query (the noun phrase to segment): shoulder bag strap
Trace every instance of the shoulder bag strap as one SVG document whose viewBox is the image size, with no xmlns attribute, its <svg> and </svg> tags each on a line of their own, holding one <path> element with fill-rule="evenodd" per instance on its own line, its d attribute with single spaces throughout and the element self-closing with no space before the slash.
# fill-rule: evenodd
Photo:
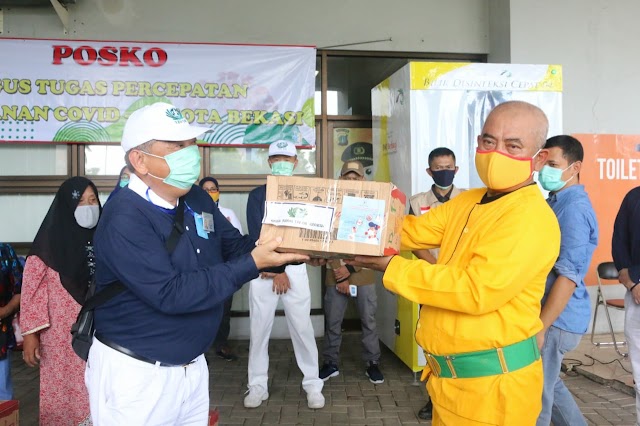
<svg viewBox="0 0 640 426">
<path fill-rule="evenodd" d="M 82 313 L 88 310 L 92 310 L 108 301 L 125 290 L 126 286 L 121 281 L 117 281 L 111 283 L 98 293 L 86 300 L 82 307 L 81 312 Z M 171 234 L 165 243 L 165 246 L 170 255 L 174 251 L 181 236 L 184 232 L 184 197 L 181 197 L 178 204 L 177 211 L 175 216 Z"/>
</svg>

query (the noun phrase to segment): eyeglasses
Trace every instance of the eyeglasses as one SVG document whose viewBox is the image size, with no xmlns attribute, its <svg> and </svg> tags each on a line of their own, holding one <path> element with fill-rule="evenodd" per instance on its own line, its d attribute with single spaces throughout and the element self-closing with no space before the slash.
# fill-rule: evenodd
<svg viewBox="0 0 640 426">
<path fill-rule="evenodd" d="M 219 189 L 217 188 L 208 188 L 210 189 L 205 189 L 206 192 L 211 193 L 218 193 L 219 191 Z"/>
</svg>

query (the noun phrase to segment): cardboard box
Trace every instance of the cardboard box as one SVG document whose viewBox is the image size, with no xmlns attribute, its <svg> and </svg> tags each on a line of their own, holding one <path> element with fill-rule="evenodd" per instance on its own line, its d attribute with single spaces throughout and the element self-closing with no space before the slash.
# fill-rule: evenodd
<svg viewBox="0 0 640 426">
<path fill-rule="evenodd" d="M 0 402 L 0 426 L 19 426 L 19 400 L 5 400 Z"/>
<path fill-rule="evenodd" d="M 260 238 L 263 242 L 280 236 L 284 240 L 277 251 L 305 253 L 314 257 L 333 258 L 348 258 L 357 255 L 385 256 L 399 253 L 401 232 L 406 200 L 405 195 L 391 183 L 280 176 L 268 176 L 267 183 L 266 204 Z"/>
</svg>

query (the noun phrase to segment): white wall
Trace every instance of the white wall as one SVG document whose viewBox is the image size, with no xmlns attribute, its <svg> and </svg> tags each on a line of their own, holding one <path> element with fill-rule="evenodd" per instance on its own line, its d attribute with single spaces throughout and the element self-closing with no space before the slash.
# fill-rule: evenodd
<svg viewBox="0 0 640 426">
<path fill-rule="evenodd" d="M 488 62 L 495 63 L 511 63 L 510 7 L 510 0 L 491 0 L 488 5 L 489 23 L 489 51 Z"/>
<path fill-rule="evenodd" d="M 13 8 L 4 10 L 4 30 L 1 36 L 20 37 L 158 41 L 187 41 L 274 44 L 293 44 L 314 45 L 321 47 L 392 38 L 392 41 L 360 45 L 344 49 L 435 52 L 486 53 L 488 49 L 487 20 L 487 0 L 404 0 L 396 3 L 383 0 L 329 0 L 316 2 L 306 1 L 274 0 L 267 2 L 246 1 L 196 0 L 180 2 L 165 0 L 77 0 L 77 5 L 69 5 L 70 23 L 69 34 L 64 34 L 60 22 L 52 8 Z"/>
<path fill-rule="evenodd" d="M 512 0 L 510 8 L 511 16 L 511 59 L 513 63 L 563 64 L 564 89 L 563 94 L 564 111 L 563 115 L 564 131 L 568 133 L 603 133 L 640 134 L 640 110 L 637 99 L 637 81 L 640 57 L 637 53 L 640 28 L 637 21 L 640 14 L 640 3 L 636 0 L 568 0 L 563 1 L 543 0 L 533 2 L 525 0 Z"/>
</svg>

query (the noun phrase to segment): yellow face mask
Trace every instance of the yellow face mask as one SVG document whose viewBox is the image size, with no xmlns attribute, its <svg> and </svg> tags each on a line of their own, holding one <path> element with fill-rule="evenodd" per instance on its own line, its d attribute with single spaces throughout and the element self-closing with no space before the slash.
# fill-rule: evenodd
<svg viewBox="0 0 640 426">
<path fill-rule="evenodd" d="M 533 161 L 537 153 L 531 158 L 522 158 L 514 157 L 498 151 L 488 151 L 476 149 L 475 164 L 480 178 L 489 189 L 502 190 L 516 186 L 524 182 L 531 177 L 534 170 Z"/>
<path fill-rule="evenodd" d="M 220 193 L 218 192 L 214 192 L 216 193 L 209 193 L 209 195 L 212 199 L 213 201 L 217 203 L 219 201 Z"/>
</svg>

